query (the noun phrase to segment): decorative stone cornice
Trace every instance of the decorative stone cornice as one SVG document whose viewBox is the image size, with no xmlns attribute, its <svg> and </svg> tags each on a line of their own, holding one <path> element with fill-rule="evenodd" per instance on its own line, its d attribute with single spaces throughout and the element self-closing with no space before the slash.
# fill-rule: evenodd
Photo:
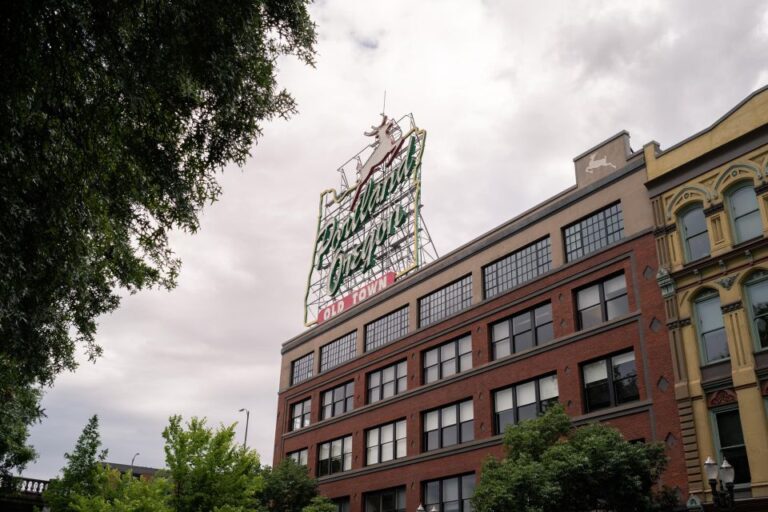
<svg viewBox="0 0 768 512">
<path fill-rule="evenodd" d="M 756 195 L 761 195 L 767 192 L 768 192 L 768 183 L 764 183 L 760 185 L 756 187 L 755 186 L 755 191 Z"/>
<path fill-rule="evenodd" d="M 730 276 L 724 277 L 718 280 L 717 282 L 720 286 L 726 290 L 730 290 L 734 283 L 736 279 L 736 275 L 732 275 Z"/>
<path fill-rule="evenodd" d="M 653 233 L 656 238 L 675 232 L 677 230 L 677 226 L 675 223 L 671 223 L 664 226 L 658 227 L 654 231 Z"/>
<path fill-rule="evenodd" d="M 721 389 L 708 394 L 707 393 L 707 407 L 712 408 L 737 402 L 737 396 L 735 390 L 731 388 L 726 389 Z"/>
<path fill-rule="evenodd" d="M 665 299 L 674 296 L 676 289 L 674 280 L 669 273 L 669 271 L 664 267 L 660 267 L 657 273 L 656 278 L 658 284 L 661 290 L 662 295 Z"/>
<path fill-rule="evenodd" d="M 714 204 L 709 207 L 704 209 L 703 212 L 706 217 L 708 217 L 720 212 L 724 210 L 724 206 L 723 203 L 717 203 L 719 204 Z"/>
<path fill-rule="evenodd" d="M 721 310 L 723 314 L 725 314 L 739 310 L 743 308 L 743 304 L 740 300 L 735 302 L 727 304 L 721 306 Z"/>
</svg>

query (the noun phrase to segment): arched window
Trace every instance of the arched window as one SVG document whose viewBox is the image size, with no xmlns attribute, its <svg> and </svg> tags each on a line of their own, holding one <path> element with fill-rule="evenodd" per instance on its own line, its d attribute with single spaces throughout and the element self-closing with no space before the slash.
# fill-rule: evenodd
<svg viewBox="0 0 768 512">
<path fill-rule="evenodd" d="M 761 236 L 763 231 L 762 224 L 756 194 L 751 182 L 747 182 L 737 186 L 730 190 L 727 195 L 727 201 L 731 218 L 734 228 L 734 243 L 740 243 Z"/>
<path fill-rule="evenodd" d="M 706 219 L 701 205 L 697 204 L 686 209 L 679 216 L 680 220 L 682 235 L 684 242 L 686 257 L 686 261 L 693 261 L 710 255 L 710 248 Z"/>
<path fill-rule="evenodd" d="M 696 322 L 702 357 L 703 364 L 729 358 L 729 353 L 719 297 L 716 292 L 705 292 L 694 301 Z"/>
<path fill-rule="evenodd" d="M 764 349 L 768 348 L 768 273 L 762 272 L 753 276 L 747 281 L 746 288 L 749 305 L 749 311 L 753 334 L 758 349 Z"/>
</svg>

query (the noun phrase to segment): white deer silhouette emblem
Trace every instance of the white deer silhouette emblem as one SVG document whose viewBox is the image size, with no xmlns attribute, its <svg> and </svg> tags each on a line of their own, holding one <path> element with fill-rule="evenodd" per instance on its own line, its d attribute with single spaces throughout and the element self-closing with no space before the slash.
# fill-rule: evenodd
<svg viewBox="0 0 768 512">
<path fill-rule="evenodd" d="M 585 170 L 586 173 L 592 174 L 596 170 L 602 167 L 612 167 L 613 169 L 617 169 L 615 165 L 607 161 L 607 157 L 604 157 L 598 160 L 595 160 L 595 152 L 590 157 L 589 163 Z"/>
<path fill-rule="evenodd" d="M 404 141 L 402 137 L 396 141 L 394 138 L 393 133 L 399 129 L 394 120 L 382 114 L 382 122 L 378 127 L 372 126 L 372 130 L 368 132 L 364 132 L 364 136 L 371 136 L 375 137 L 375 141 L 369 145 L 375 148 L 363 165 L 359 160 L 357 165 L 358 179 L 356 192 L 350 207 L 352 210 L 356 203 L 365 183 L 369 180 L 373 173 L 383 165 L 390 165 L 402 146 Z"/>
</svg>

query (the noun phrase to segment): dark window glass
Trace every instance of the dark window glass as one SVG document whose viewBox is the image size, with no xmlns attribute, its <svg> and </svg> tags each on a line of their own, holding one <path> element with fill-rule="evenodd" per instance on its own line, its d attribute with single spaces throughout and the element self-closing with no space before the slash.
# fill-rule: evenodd
<svg viewBox="0 0 768 512">
<path fill-rule="evenodd" d="M 321 398 L 322 404 L 321 415 L 321 419 L 326 419 L 343 414 L 352 410 L 354 403 L 354 382 L 351 381 L 334 388 L 323 392 Z"/>
<path fill-rule="evenodd" d="M 423 451 L 428 451 L 469 441 L 474 440 L 474 416 L 472 399 L 423 413 Z"/>
<path fill-rule="evenodd" d="M 459 312 L 467 308 L 471 305 L 472 292 L 472 278 L 471 274 L 460 280 L 446 286 L 424 297 L 419 299 L 419 326 L 426 326 Z"/>
<path fill-rule="evenodd" d="M 425 384 L 439 380 L 469 369 L 472 367 L 472 355 L 471 338 L 469 334 L 456 340 L 454 340 L 424 352 L 422 357 L 424 374 L 423 380 Z"/>
<path fill-rule="evenodd" d="M 585 329 L 613 319 L 628 313 L 628 302 L 626 284 L 624 273 L 603 280 L 576 291 L 576 298 L 579 329 Z"/>
<path fill-rule="evenodd" d="M 582 365 L 585 401 L 585 411 L 589 412 L 640 399 L 637 384 L 637 376 L 634 352 L 627 352 Z"/>
<path fill-rule="evenodd" d="M 318 476 L 322 476 L 350 470 L 352 465 L 352 435 L 322 443 L 318 447 L 318 465 L 317 472 Z"/>
<path fill-rule="evenodd" d="M 307 399 L 305 400 L 291 405 L 291 420 L 290 429 L 291 431 L 306 427 L 310 425 L 311 413 L 311 399 Z"/>
<path fill-rule="evenodd" d="M 710 248 L 705 215 L 701 205 L 696 205 L 685 210 L 680 216 L 681 233 L 684 240 L 686 259 L 688 261 L 693 261 L 710 255 Z"/>
<path fill-rule="evenodd" d="M 346 497 L 336 498 L 332 500 L 333 503 L 336 507 L 336 512 L 350 512 L 350 499 L 347 495 Z"/>
<path fill-rule="evenodd" d="M 497 359 L 553 340 L 553 327 L 551 303 L 547 303 L 532 309 L 528 310 L 496 323 L 491 326 L 491 336 L 493 347 L 493 358 Z"/>
<path fill-rule="evenodd" d="M 405 486 L 368 493 L 364 494 L 365 512 L 405 512 L 406 492 Z"/>
<path fill-rule="evenodd" d="M 425 481 L 423 489 L 425 510 L 430 511 L 434 506 L 440 512 L 472 512 L 471 499 L 474 493 L 475 483 L 475 474 L 469 474 L 460 476 L 452 477 L 426 482 Z"/>
<path fill-rule="evenodd" d="M 559 394 L 556 374 L 552 374 L 499 390 L 494 393 L 495 433 L 499 434 L 503 432 L 507 425 L 513 425 L 526 419 L 534 418 L 545 411 L 552 404 L 557 402 Z"/>
<path fill-rule="evenodd" d="M 320 372 L 326 371 L 339 365 L 355 357 L 356 353 L 356 339 L 357 331 L 353 331 L 348 334 L 320 348 Z"/>
<path fill-rule="evenodd" d="M 738 484 L 751 482 L 751 477 L 738 409 L 725 411 L 715 413 L 717 430 L 717 438 L 719 442 L 720 460 L 725 459 L 733 466 L 735 473 L 734 483 Z"/>
<path fill-rule="evenodd" d="M 306 380 L 312 377 L 313 373 L 314 357 L 314 353 L 310 353 L 292 362 L 291 385 L 297 384 Z"/>
<path fill-rule="evenodd" d="M 365 350 L 366 352 L 377 348 L 403 337 L 408 333 L 408 308 L 407 306 L 378 319 L 371 323 L 365 325 Z"/>
<path fill-rule="evenodd" d="M 546 237 L 511 254 L 483 268 L 485 292 L 486 298 L 490 298 L 529 281 L 551 269 L 551 247 L 550 238 Z"/>
<path fill-rule="evenodd" d="M 747 286 L 747 292 L 750 308 L 750 314 L 753 325 L 753 332 L 756 337 L 756 343 L 759 349 L 768 349 L 768 275 L 764 274 L 760 274 L 752 278 Z"/>
<path fill-rule="evenodd" d="M 729 192 L 728 197 L 728 202 L 733 223 L 735 230 L 735 242 L 738 243 L 756 238 L 762 235 L 763 229 L 756 194 L 754 189 L 751 183 L 745 183 Z"/>
<path fill-rule="evenodd" d="M 295 462 L 300 465 L 306 466 L 308 458 L 308 449 L 303 449 L 288 453 L 287 457 L 291 459 Z"/>
<path fill-rule="evenodd" d="M 388 461 L 406 456 L 406 422 L 404 419 L 396 422 L 386 424 L 375 427 L 366 431 L 366 465 L 370 465 Z"/>
<path fill-rule="evenodd" d="M 367 378 L 367 402 L 372 403 L 389 398 L 406 390 L 407 386 L 407 372 L 406 361 L 402 361 L 397 363 L 376 371 L 370 372 Z"/>
<path fill-rule="evenodd" d="M 707 363 L 724 359 L 729 358 L 729 353 L 719 297 L 716 293 L 707 293 L 695 301 L 695 312 L 703 362 Z"/>
<path fill-rule="evenodd" d="M 621 203 L 616 203 L 582 220 L 568 226 L 564 230 L 566 253 L 566 260 L 569 262 L 591 253 L 614 242 L 621 240 L 623 236 L 623 221 Z"/>
</svg>

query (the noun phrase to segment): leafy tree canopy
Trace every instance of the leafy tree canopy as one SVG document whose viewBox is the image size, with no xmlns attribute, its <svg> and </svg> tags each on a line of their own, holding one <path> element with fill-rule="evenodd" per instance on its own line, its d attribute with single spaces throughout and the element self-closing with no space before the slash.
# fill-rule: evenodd
<svg viewBox="0 0 768 512">
<path fill-rule="evenodd" d="M 0 120 L 0 268 L 0 366 L 14 367 L 15 383 L 0 382 L 0 410 L 23 408 L 14 421 L 39 418 L 37 403 L 28 404 L 29 392 L 18 394 L 19 386 L 49 385 L 60 371 L 75 368 L 75 346 L 81 344 L 92 359 L 101 352 L 94 340 L 97 317 L 118 307 L 120 287 L 131 292 L 150 286 L 173 287 L 180 266 L 167 243 L 170 229 L 196 231 L 201 208 L 218 197 L 217 173 L 228 162 L 243 164 L 265 121 L 294 113 L 294 99 L 276 83 L 277 58 L 289 54 L 313 65 L 315 30 L 307 11 L 308 0 L 147 0 L 140 2 L 120 0 L 11 0 L 0 3 Z M 31 453 L 16 441 L 18 427 L 0 431 L 0 462 L 25 461 Z"/>
<path fill-rule="evenodd" d="M 317 482 L 309 476 L 307 468 L 296 463 L 290 459 L 284 459 L 281 463 L 273 468 L 266 467 L 262 473 L 264 479 L 263 486 L 259 495 L 260 500 L 270 512 L 300 512 L 311 504 L 318 512 L 322 512 L 321 503 L 317 502 L 312 504 L 312 500 L 317 496 Z"/>
<path fill-rule="evenodd" d="M 584 512 L 591 511 L 642 512 L 662 510 L 669 505 L 670 492 L 665 490 L 661 495 L 654 494 L 654 487 L 666 465 L 666 458 L 662 444 L 627 443 L 616 429 L 602 424 L 595 424 L 574 428 L 560 405 L 552 408 L 543 416 L 508 428 L 504 437 L 507 456 L 501 460 L 489 459 L 484 466 L 481 479 L 475 490 L 473 504 L 477 512 L 506 511 L 535 512 Z"/>
</svg>

